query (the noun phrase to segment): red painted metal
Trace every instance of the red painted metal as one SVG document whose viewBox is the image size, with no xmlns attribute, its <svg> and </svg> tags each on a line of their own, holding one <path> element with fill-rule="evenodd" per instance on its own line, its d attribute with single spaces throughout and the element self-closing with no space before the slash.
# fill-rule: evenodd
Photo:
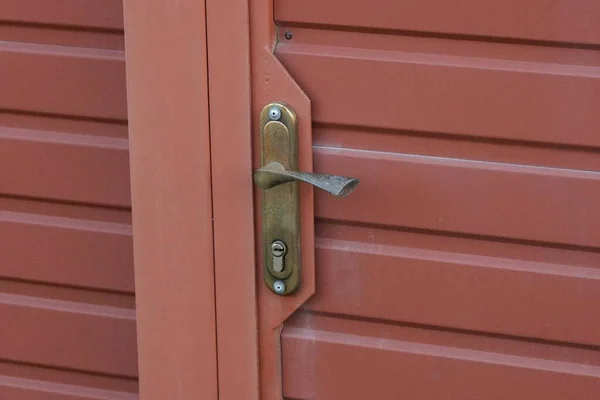
<svg viewBox="0 0 600 400">
<path fill-rule="evenodd" d="M 201 1 L 168 2 L 156 1 L 125 1 L 128 101 L 133 213 L 136 294 L 140 380 L 140 396 L 144 399 L 218 399 L 215 305 L 215 294 L 210 153 L 206 16 L 205 4 Z"/>
<path fill-rule="evenodd" d="M 129 104 L 126 104 L 121 3 L 116 0 L 6 2 L 0 14 L 0 64 L 7 67 L 0 76 L 0 169 L 12 172 L 0 177 L 0 312 L 8 329 L 0 331 L 0 398 L 39 399 L 137 398 L 137 372 L 126 119 L 131 115 L 133 196 L 141 386 L 143 398 L 304 399 L 339 398 L 376 399 L 391 398 L 580 399 L 600 397 L 599 250 L 600 113 L 600 11 L 597 1 L 434 2 L 233 0 L 126 2 Z M 251 174 L 260 153 L 256 120 L 264 103 L 284 100 L 298 112 L 301 170 L 356 176 L 362 181 L 356 192 L 340 201 L 302 186 L 303 287 L 296 295 L 281 299 L 264 286 L 261 272 L 260 191 L 253 192 Z"/>
<path fill-rule="evenodd" d="M 528 399 L 532 398 L 555 399 L 592 399 L 600 390 L 598 375 L 598 357 L 581 350 L 560 351 L 553 345 L 513 341 L 507 338 L 493 338 L 461 333 L 435 331 L 385 323 L 344 320 L 317 315 L 303 315 L 288 324 L 283 342 L 284 372 L 284 387 L 289 398 L 300 399 L 341 398 L 362 399 L 366 398 L 383 399 L 405 397 L 427 399 L 458 399 L 473 398 L 496 399 Z"/>
<path fill-rule="evenodd" d="M 122 0 L 37 0 L 32 0 L 25 2 L 18 0 L 3 0 L 0 21 L 5 22 L 16 22 L 28 24 L 39 24 L 80 28 L 123 30 L 123 4 Z"/>
<path fill-rule="evenodd" d="M 123 52 L 118 50 L 98 49 L 85 49 L 74 47 L 29 43 L 9 42 L 0 44 L 4 64 L 3 73 L 0 81 L 5 93 L 1 99 L 0 108 L 24 112 L 50 114 L 98 119 L 123 121 L 127 119 L 127 112 L 125 90 L 125 69 Z M 39 94 L 32 96 L 32 92 L 25 88 L 38 88 Z"/>
<path fill-rule="evenodd" d="M 472 56 L 408 52 L 402 50 L 341 47 L 332 49 L 323 45 L 304 45 L 285 42 L 278 47 L 278 55 L 303 88 L 312 95 L 310 99 L 321 107 L 315 107 L 314 120 L 320 123 L 366 126 L 373 128 L 439 133 L 465 136 L 585 146 L 597 146 L 600 140 L 596 127 L 600 125 L 600 114 L 592 112 L 599 107 L 597 94 L 600 89 L 600 73 L 597 67 L 586 65 L 572 65 L 568 59 L 561 63 L 527 60 L 487 59 L 488 51 L 472 52 Z M 364 71 L 369 71 L 369 79 L 357 79 L 364 75 Z M 456 117 L 469 113 L 469 118 Z M 433 99 L 428 93 L 437 93 Z M 339 97 L 347 100 L 339 103 Z"/>
<path fill-rule="evenodd" d="M 259 352 L 260 399 L 281 399 L 283 395 L 281 372 L 280 335 L 283 322 L 308 299 L 314 294 L 315 277 L 314 250 L 314 223 L 313 194 L 311 186 L 303 185 L 300 190 L 301 229 L 302 265 L 302 281 L 299 291 L 292 296 L 279 297 L 264 285 L 262 273 L 262 237 L 260 229 L 260 190 L 255 190 L 255 223 L 256 229 L 255 240 L 257 260 L 256 265 L 257 279 Z M 299 141 L 299 169 L 312 172 L 312 145 L 311 124 L 306 122 L 312 120 L 310 102 L 305 94 L 272 53 L 275 37 L 271 0 L 258 0 L 250 2 L 251 65 L 253 133 L 253 155 L 254 169 L 258 169 L 260 164 L 260 138 L 257 130 L 259 114 L 264 105 L 274 101 L 282 101 L 293 107 L 299 119 L 298 133 Z"/>
<path fill-rule="evenodd" d="M 279 27 L 275 54 L 312 101 L 314 168 L 319 172 L 355 176 L 362 182 L 353 194 L 343 201 L 315 192 L 316 242 L 316 294 L 285 323 L 281 340 L 283 395 L 295 399 L 474 398 L 497 399 L 583 399 L 600 397 L 599 253 L 600 149 L 600 75 L 598 2 L 458 2 L 297 2 L 275 1 L 275 19 Z"/>
<path fill-rule="evenodd" d="M 525 2 L 512 1 L 508 2 L 499 1 L 457 0 L 450 2 L 443 0 L 435 0 L 424 2 L 417 0 L 404 0 L 400 2 L 392 2 L 385 0 L 373 0 L 367 4 L 357 1 L 334 0 L 323 2 L 316 0 L 309 0 L 301 2 L 291 2 L 283 0 L 274 0 L 277 20 L 283 23 L 288 22 L 332 26 L 342 26 L 357 29 L 389 30 L 399 34 L 406 33 L 426 32 L 436 36 L 453 35 L 499 38 L 507 38 L 522 40 L 561 42 L 581 44 L 600 44 L 600 4 L 594 0 L 532 0 Z"/>
<path fill-rule="evenodd" d="M 256 302 L 253 203 L 253 183 L 250 178 L 252 169 L 252 132 L 250 72 L 249 11 L 247 0 L 207 0 L 207 11 L 208 68 L 210 85 L 210 120 L 214 242 L 215 262 L 215 282 L 219 395 L 219 400 L 258 400 L 259 373 L 258 352 L 257 308 Z"/>
<path fill-rule="evenodd" d="M 137 378 L 136 335 L 127 138 L 125 76 L 122 23 L 123 15 L 121 1 L 34 1 L 26 2 L 7 0 L 0 7 L 0 110 L 0 312 L 3 327 L 0 333 L 0 399 L 137 399 Z"/>
</svg>

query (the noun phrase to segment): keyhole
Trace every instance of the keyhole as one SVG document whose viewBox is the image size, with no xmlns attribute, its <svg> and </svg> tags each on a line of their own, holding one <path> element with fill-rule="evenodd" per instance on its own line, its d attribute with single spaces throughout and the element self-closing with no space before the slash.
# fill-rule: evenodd
<svg viewBox="0 0 600 400">
<path fill-rule="evenodd" d="M 275 240 L 271 245 L 271 250 L 273 257 L 273 270 L 276 272 L 282 272 L 284 269 L 284 257 L 287 251 L 287 247 L 284 242 L 280 240 Z"/>
</svg>

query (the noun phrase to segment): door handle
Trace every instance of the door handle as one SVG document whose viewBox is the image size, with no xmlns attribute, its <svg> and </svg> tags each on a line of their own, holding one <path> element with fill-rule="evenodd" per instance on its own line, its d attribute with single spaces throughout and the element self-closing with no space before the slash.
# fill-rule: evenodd
<svg viewBox="0 0 600 400">
<path fill-rule="evenodd" d="M 282 102 L 275 102 L 264 107 L 260 116 L 259 125 L 261 140 L 261 166 L 254 174 L 254 181 L 262 190 L 262 220 L 263 266 L 265 283 L 274 292 L 280 295 L 288 295 L 299 289 L 301 278 L 301 253 L 299 244 L 300 232 L 299 197 L 298 182 L 303 182 L 314 186 L 340 198 L 348 195 L 355 189 L 359 182 L 356 178 L 298 171 L 297 118 L 292 108 Z"/>
<path fill-rule="evenodd" d="M 287 171 L 281 163 L 274 161 L 254 172 L 254 180 L 257 185 L 263 189 L 269 189 L 284 183 L 295 181 L 307 183 L 326 191 L 336 197 L 344 197 L 350 194 L 358 184 L 359 180 L 355 178 L 327 174 L 311 173 L 295 171 Z"/>
</svg>

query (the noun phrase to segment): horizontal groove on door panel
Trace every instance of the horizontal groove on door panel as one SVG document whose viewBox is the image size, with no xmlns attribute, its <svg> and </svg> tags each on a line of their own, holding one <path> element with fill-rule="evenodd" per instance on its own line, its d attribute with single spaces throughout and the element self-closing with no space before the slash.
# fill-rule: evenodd
<svg viewBox="0 0 600 400">
<path fill-rule="evenodd" d="M 100 288 L 87 288 L 50 282 L 35 281 L 23 279 L 7 277 L 0 277 L 0 290 L 6 294 L 22 295 L 62 301 L 75 302 L 101 306 L 115 307 L 123 309 L 135 309 L 135 295 L 131 292 L 126 292 Z"/>
<path fill-rule="evenodd" d="M 4 238 L 0 243 L 0 252 L 2 259 L 0 266 L 0 276 L 7 278 L 131 293 L 134 289 L 133 274 L 133 259 L 131 226 L 122 224 L 6 211 L 0 211 L 0 236 Z"/>
<path fill-rule="evenodd" d="M 80 371 L 84 371 L 114 376 L 137 377 L 135 310 L 127 309 L 9 294 L 0 294 L 0 314 L 7 329 L 0 330 L 0 359 L 23 363 Z"/>
<path fill-rule="evenodd" d="M 424 325 L 438 325 L 449 328 L 573 343 L 600 346 L 600 322 L 596 317 L 600 312 L 600 267 L 597 263 L 584 266 L 520 259 L 512 254 L 502 257 L 410 247 L 399 244 L 370 243 L 324 238 L 318 238 L 315 261 L 319 265 L 316 294 L 308 305 L 308 310 Z M 372 234 L 391 238 L 402 235 L 384 234 L 371 229 Z M 529 248 L 530 252 L 544 252 L 539 249 Z"/>
<path fill-rule="evenodd" d="M 70 133 L 128 139 L 128 130 L 127 121 L 100 121 L 91 119 L 70 117 L 39 113 L 20 112 L 13 110 L 0 110 L 0 126 L 33 130 L 54 131 L 65 133 Z"/>
<path fill-rule="evenodd" d="M 0 360 L 0 376 L 11 378 L 25 378 L 40 382 L 44 382 L 50 385 L 61 385 L 82 387 L 115 393 L 134 394 L 138 392 L 138 383 L 137 378 L 128 378 L 107 376 L 90 373 L 51 368 L 40 366 L 16 363 L 8 360 Z M 14 397 L 6 397 L 10 400 Z M 13 399 L 21 399 L 19 396 Z"/>
<path fill-rule="evenodd" d="M 306 45 L 326 47 L 335 47 L 384 51 L 447 55 L 498 60 L 507 60 L 540 63 L 589 66 L 600 66 L 600 55 L 597 48 L 554 46 L 526 42 L 510 41 L 482 41 L 472 37 L 461 40 L 456 40 L 447 37 L 427 36 L 416 34 L 404 34 L 400 35 L 375 32 L 366 32 L 342 30 L 331 30 L 321 26 L 314 27 L 296 26 L 280 26 L 278 30 L 279 46 L 291 46 Z M 292 40 L 285 39 L 285 34 L 288 30 L 294 35 Z"/>
<path fill-rule="evenodd" d="M 0 375 L 0 398 L 7 399 L 32 400 L 134 400 L 139 398 L 137 394 L 104 390 L 81 386 L 63 384 L 37 380 L 4 376 Z"/>
<path fill-rule="evenodd" d="M 0 21 L 63 26 L 116 30 L 123 30 L 123 11 L 122 0 L 3 0 Z"/>
<path fill-rule="evenodd" d="M 36 26 L 17 24 L 8 24 L 0 22 L 0 41 L 7 41 L 33 43 L 55 45 L 85 47 L 109 49 L 120 50 L 124 50 L 124 36 L 122 32 L 114 31 L 101 31 L 75 30 L 70 27 L 60 27 Z"/>
<path fill-rule="evenodd" d="M 477 332 L 443 330 L 427 326 L 390 324 L 385 321 L 354 318 L 348 318 L 342 315 L 334 315 L 302 310 L 287 321 L 287 327 L 301 329 L 321 331 L 346 333 L 352 335 L 370 337 L 377 337 L 384 340 L 400 340 L 422 344 L 471 350 L 515 356 L 519 356 L 600 367 L 600 348 L 594 347 L 572 346 L 566 343 L 535 341 L 527 341 L 517 337 L 482 335 Z"/>
<path fill-rule="evenodd" d="M 17 196 L 0 196 L 0 210 L 26 214 L 32 214 L 79 219 L 93 221 L 115 223 L 125 225 L 131 225 L 132 221 L 130 209 L 123 209 L 68 203 L 56 201 L 34 199 Z"/>
<path fill-rule="evenodd" d="M 3 89 L 3 95 L 0 99 L 0 109 L 110 120 L 127 120 L 124 51 L 8 42 L 0 42 L 0 61 L 3 65 L 3 72 L 0 76 L 0 85 Z"/>
<path fill-rule="evenodd" d="M 510 3 L 500 0 L 482 2 L 478 0 L 464 0 L 449 2 L 445 0 L 438 0 L 423 2 L 418 0 L 398 1 L 377 0 L 349 3 L 343 0 L 336 0 L 324 2 L 317 0 L 305 0 L 301 2 L 274 0 L 275 19 L 281 23 L 314 24 L 378 30 L 430 32 L 441 34 L 520 39 L 538 41 L 590 44 L 596 45 L 600 44 L 600 4 L 594 0 L 580 0 L 574 1 L 564 0 L 516 2 Z M 535 15 L 535 23 L 531 22 Z"/>
<path fill-rule="evenodd" d="M 316 172 L 353 176 L 360 180 L 361 184 L 351 197 L 341 200 L 316 192 L 315 196 L 315 213 L 317 217 L 358 223 L 374 224 L 459 233 L 600 249 L 600 227 L 596 223 L 600 218 L 600 209 L 597 205 L 600 198 L 600 173 L 596 172 L 500 163 L 362 150 L 321 147 L 315 147 L 314 162 Z"/>
<path fill-rule="evenodd" d="M 4 0 L 0 8 L 0 164 L 0 219 L 0 335 L 0 399 L 39 400 L 138 400 L 135 305 L 129 177 L 128 137 L 122 0 Z"/>
<path fill-rule="evenodd" d="M 135 321 L 135 310 L 116 307 L 104 306 L 84 303 L 80 302 L 64 301 L 38 297 L 18 295 L 3 292 L 0 296 L 0 302 L 4 305 L 11 305 L 11 306 L 32 308 L 57 312 L 69 313 L 75 315 L 82 315 L 113 319 Z"/>
<path fill-rule="evenodd" d="M 310 400 L 317 392 L 320 398 L 432 398 L 455 399 L 474 398 L 497 399 L 576 399 L 593 398 L 592 394 L 600 391 L 600 353 L 592 350 L 562 348 L 555 346 L 438 332 L 358 321 L 351 321 L 306 314 L 298 316 L 284 329 L 282 337 L 283 377 L 284 396 Z"/>
<path fill-rule="evenodd" d="M 13 173 L 2 176 L 0 190 L 2 194 L 76 202 L 122 207 L 130 207 L 128 142 L 124 139 L 54 132 L 17 129 L 0 127 L 0 169 Z"/>
<path fill-rule="evenodd" d="M 549 144 L 471 137 L 461 137 L 430 132 L 416 132 L 373 129 L 349 126 L 314 124 L 313 129 L 313 146 L 318 147 L 351 148 L 364 150 L 390 152 L 476 160 L 582 170 L 600 171 L 600 148 L 589 148 L 562 146 Z"/>
<path fill-rule="evenodd" d="M 600 67 L 447 55 L 281 43 L 275 52 L 286 67 L 311 98 L 314 121 L 319 123 L 363 126 L 387 129 L 433 132 L 462 136 L 468 136 L 594 147 L 600 146 L 600 138 L 595 127 L 600 125 Z"/>
<path fill-rule="evenodd" d="M 600 268 L 600 252 L 586 249 L 569 248 L 547 245 L 543 243 L 525 243 L 518 241 L 504 241 L 478 235 L 473 236 L 448 234 L 444 232 L 426 231 L 406 229 L 399 227 L 381 225 L 377 226 L 370 225 L 352 224 L 345 221 L 340 221 L 317 219 L 315 226 L 315 234 L 318 239 L 327 239 L 368 244 L 380 244 L 386 246 L 397 246 L 403 248 L 412 248 L 416 250 L 432 250 L 449 253 L 465 254 L 502 259 L 510 259 L 550 264 L 565 265 L 587 268 Z"/>
</svg>

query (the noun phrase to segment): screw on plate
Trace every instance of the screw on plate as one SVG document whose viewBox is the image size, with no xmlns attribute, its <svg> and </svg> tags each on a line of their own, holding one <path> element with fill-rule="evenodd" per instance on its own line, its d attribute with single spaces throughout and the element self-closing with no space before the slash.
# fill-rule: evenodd
<svg viewBox="0 0 600 400">
<path fill-rule="evenodd" d="M 286 288 L 285 283 L 282 281 L 278 280 L 273 283 L 273 288 L 274 292 L 278 294 L 282 294 L 285 292 Z"/>
<path fill-rule="evenodd" d="M 280 119 L 281 117 L 281 111 L 278 107 L 274 106 L 273 106 L 269 108 L 268 113 L 270 119 L 274 121 L 276 121 Z"/>
<path fill-rule="evenodd" d="M 286 31 L 284 35 L 284 36 L 287 40 L 291 40 L 293 37 L 293 35 L 291 31 Z"/>
</svg>

